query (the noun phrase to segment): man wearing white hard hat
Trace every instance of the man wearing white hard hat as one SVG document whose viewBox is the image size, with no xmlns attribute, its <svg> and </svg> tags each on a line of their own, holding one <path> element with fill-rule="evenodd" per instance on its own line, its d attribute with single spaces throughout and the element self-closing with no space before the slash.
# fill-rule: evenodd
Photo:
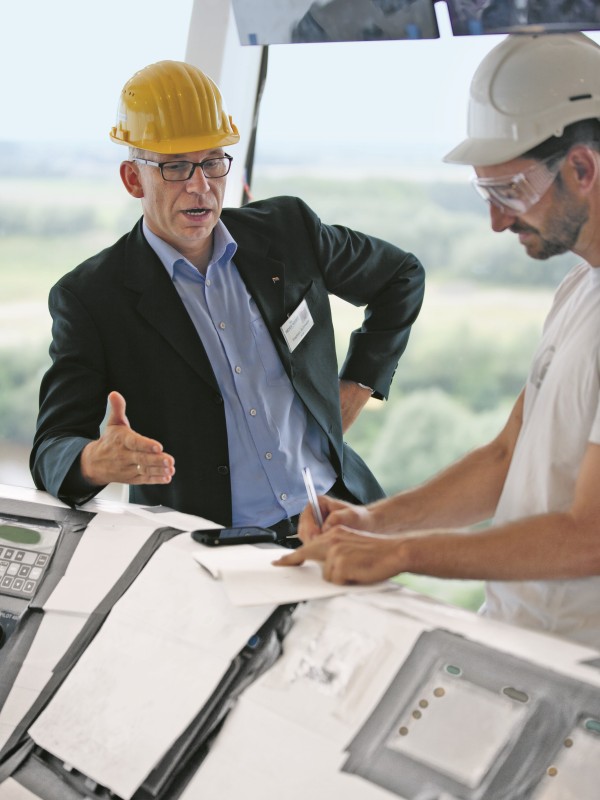
<svg viewBox="0 0 600 800">
<path fill-rule="evenodd" d="M 545 259 L 570 250 L 582 259 L 559 285 L 525 384 L 499 437 L 474 451 L 421 486 L 360 508 L 325 498 L 318 499 L 325 522 L 320 533 L 306 509 L 300 520 L 300 536 L 306 544 L 281 562 L 290 566 L 311 558 L 324 561 L 324 575 L 335 583 L 379 581 L 404 571 L 451 578 L 486 580 L 486 602 L 481 612 L 496 619 L 565 636 L 600 649 L 600 47 L 583 34 L 508 37 L 485 57 L 471 83 L 467 138 L 445 157 L 447 162 L 474 165 L 476 190 L 488 201 L 492 230 L 513 232 L 532 258 Z M 464 530 L 492 518 L 492 524 L 484 529 Z M 361 535 L 355 531 L 377 532 L 379 537 Z"/>
</svg>

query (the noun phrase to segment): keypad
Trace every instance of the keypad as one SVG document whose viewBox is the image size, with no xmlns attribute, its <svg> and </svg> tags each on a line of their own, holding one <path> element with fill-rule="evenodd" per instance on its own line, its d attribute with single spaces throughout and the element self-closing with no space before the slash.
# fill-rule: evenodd
<svg viewBox="0 0 600 800">
<path fill-rule="evenodd" d="M 0 594 L 8 595 L 31 599 L 35 594 L 50 561 L 50 555 L 16 546 L 0 546 Z"/>
</svg>

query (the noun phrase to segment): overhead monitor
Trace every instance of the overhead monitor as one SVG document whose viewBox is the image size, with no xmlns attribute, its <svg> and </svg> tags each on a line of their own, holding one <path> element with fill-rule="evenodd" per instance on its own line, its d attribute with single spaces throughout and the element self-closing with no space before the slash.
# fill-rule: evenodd
<svg viewBox="0 0 600 800">
<path fill-rule="evenodd" d="M 477 35 L 482 34 L 563 32 L 600 30 L 600 3 L 595 0 L 446 0 L 451 27 L 454 35 Z"/>
<path fill-rule="evenodd" d="M 376 41 L 414 39 L 431 39 L 440 38 L 433 0 L 276 0 L 232 0 L 233 8 L 241 45 L 297 44 L 323 42 Z"/>
</svg>

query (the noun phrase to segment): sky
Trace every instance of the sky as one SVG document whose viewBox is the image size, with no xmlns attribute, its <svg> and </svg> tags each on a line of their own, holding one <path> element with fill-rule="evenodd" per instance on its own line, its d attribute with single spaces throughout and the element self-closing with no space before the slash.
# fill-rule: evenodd
<svg viewBox="0 0 600 800">
<path fill-rule="evenodd" d="M 276 45 L 269 48 L 269 71 L 260 111 L 259 148 L 262 152 L 308 145 L 313 148 L 352 142 L 370 148 L 391 144 L 414 154 L 419 147 L 442 155 L 464 137 L 469 83 L 480 60 L 503 36 L 451 37 L 444 3 L 436 3 L 441 39 L 393 42 L 298 45 Z M 0 22 L 4 33 L 0 57 L 0 71 L 3 83 L 0 140 L 98 144 L 112 147 L 107 134 L 114 121 L 119 93 L 126 80 L 141 67 L 164 58 L 185 60 L 189 24 L 194 0 L 109 0 L 93 4 L 76 0 L 0 0 Z M 208 12 L 217 0 L 195 0 Z M 229 113 L 235 118 L 235 109 L 228 104 Z"/>
<path fill-rule="evenodd" d="M 139 68 L 163 58 L 184 59 L 193 0 L 170 0 L 166 7 L 158 0 L 104 0 L 96 5 L 76 0 L 21 0 L 17 3 L 0 0 L 0 20 L 5 34 L 0 52 L 0 66 L 3 77 L 3 110 L 0 114 L 0 141 L 104 142 L 114 119 L 119 92 L 128 78 Z M 479 40 L 454 42 L 446 37 L 440 40 L 322 45 L 276 45 L 269 48 L 269 72 L 261 110 L 261 134 L 266 142 L 321 141 L 436 140 L 454 117 L 458 121 L 451 133 L 463 132 L 467 86 L 473 69 L 496 37 L 475 37 Z"/>
<path fill-rule="evenodd" d="M 166 3 L 155 0 L 103 0 L 94 4 L 82 0 L 0 0 L 0 26 L 3 32 L 0 54 L 0 73 L 2 77 L 2 108 L 0 112 L 0 141 L 17 141 L 96 142 L 106 139 L 114 121 L 119 94 L 126 80 L 143 66 L 162 59 L 184 60 L 193 0 L 170 0 Z"/>
</svg>

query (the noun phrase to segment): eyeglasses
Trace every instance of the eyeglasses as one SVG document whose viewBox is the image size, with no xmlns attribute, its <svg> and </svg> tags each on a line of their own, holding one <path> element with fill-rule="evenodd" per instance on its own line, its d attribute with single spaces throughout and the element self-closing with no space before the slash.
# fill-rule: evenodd
<svg viewBox="0 0 600 800">
<path fill-rule="evenodd" d="M 471 180 L 475 189 L 483 199 L 499 208 L 504 213 L 512 213 L 523 214 L 536 204 L 549 189 L 556 178 L 565 156 L 556 154 L 548 158 L 538 162 L 521 172 L 514 175 L 482 178 L 476 176 Z"/>
<path fill-rule="evenodd" d="M 159 168 L 163 179 L 171 182 L 191 180 L 196 168 L 200 168 L 204 176 L 208 179 L 212 179 L 224 177 L 229 173 L 233 157 L 226 154 L 220 157 L 206 159 L 200 162 L 182 161 L 176 161 L 158 162 L 146 159 L 136 158 L 132 159 L 133 162 L 153 166 Z"/>
</svg>

